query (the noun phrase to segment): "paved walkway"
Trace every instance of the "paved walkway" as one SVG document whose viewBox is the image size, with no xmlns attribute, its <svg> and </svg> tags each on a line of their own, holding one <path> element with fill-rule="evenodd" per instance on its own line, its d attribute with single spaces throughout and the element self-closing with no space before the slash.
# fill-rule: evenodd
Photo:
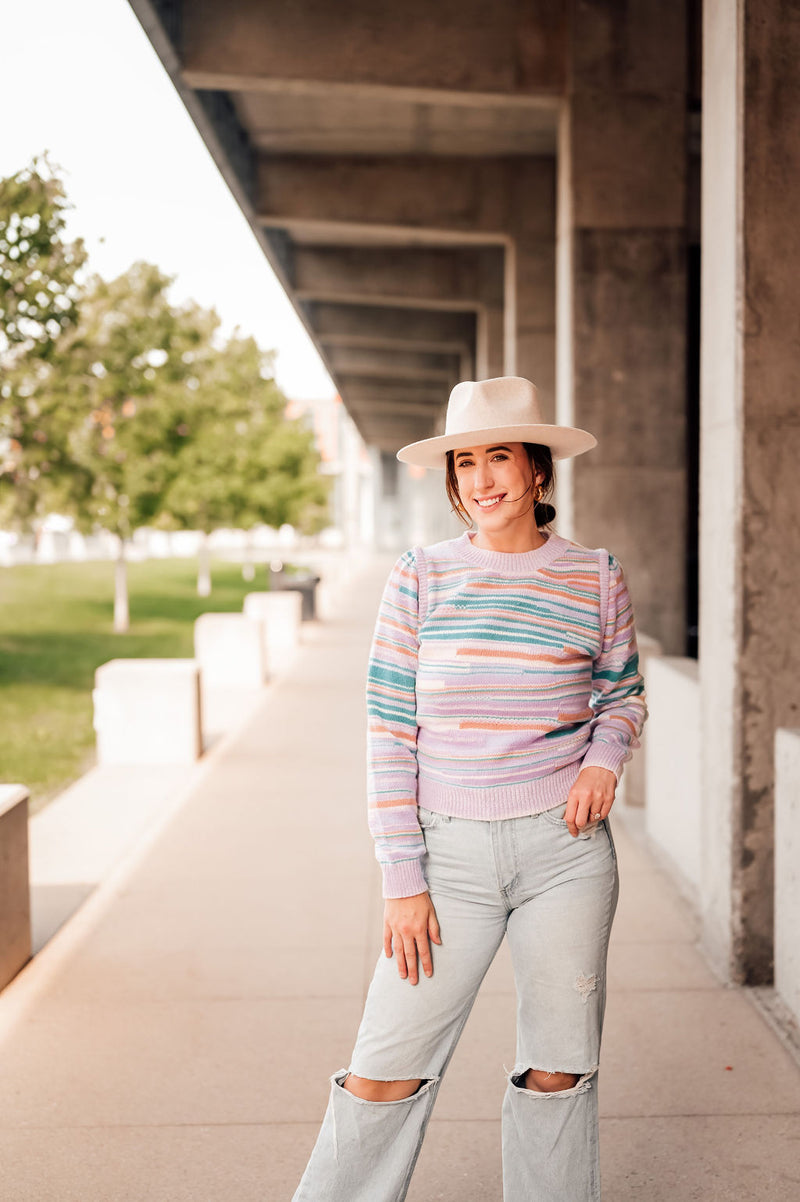
<svg viewBox="0 0 800 1202">
<path fill-rule="evenodd" d="M 271 688 L 244 730 L 215 748 L 189 797 L 173 809 L 0 997 L 0 1202 L 289 1202 L 326 1106 L 328 1074 L 347 1062 L 380 938 L 380 888 L 364 814 L 364 672 L 379 591 L 391 561 L 385 557 L 360 573 L 333 618 L 313 631 L 290 674 Z M 615 829 L 623 883 L 613 938 L 602 1086 L 604 1202 L 779 1202 L 800 1197 L 800 1071 L 742 992 L 719 987 L 695 951 L 692 915 L 618 818 Z M 499 1112 L 507 1065 L 514 1056 L 514 998 L 509 962 L 502 950 L 486 980 L 442 1090 L 409 1196 L 413 1202 L 496 1202 L 500 1201 Z"/>
</svg>

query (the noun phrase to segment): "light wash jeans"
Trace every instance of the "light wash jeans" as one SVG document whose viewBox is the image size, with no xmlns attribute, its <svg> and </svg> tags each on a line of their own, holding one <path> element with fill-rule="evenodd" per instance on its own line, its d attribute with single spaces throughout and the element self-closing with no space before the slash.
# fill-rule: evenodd
<svg viewBox="0 0 800 1202">
<path fill-rule="evenodd" d="M 438 1090 L 481 983 L 505 934 L 509 939 L 518 995 L 516 1063 L 510 1073 L 502 1110 L 503 1197 L 506 1202 L 594 1202 L 600 1198 L 598 1131 L 598 1065 L 605 996 L 607 944 L 618 895 L 616 856 L 608 820 L 591 824 L 578 838 L 570 835 L 563 819 L 566 804 L 536 815 L 492 821 L 458 819 L 420 808 L 419 819 L 427 847 L 423 866 L 440 925 L 442 945 L 431 944 L 434 972 L 414 986 L 399 977 L 395 958 L 379 954 L 350 1066 L 332 1074 L 330 1097 L 321 1130 L 293 1202 L 401 1202 L 405 1198 Z M 348 1071 L 374 1080 L 423 1080 L 417 1094 L 397 1102 L 366 1102 L 341 1087 Z M 524 1089 L 524 1075 L 528 1068 L 579 1075 L 575 1087 L 551 1094 Z"/>
</svg>

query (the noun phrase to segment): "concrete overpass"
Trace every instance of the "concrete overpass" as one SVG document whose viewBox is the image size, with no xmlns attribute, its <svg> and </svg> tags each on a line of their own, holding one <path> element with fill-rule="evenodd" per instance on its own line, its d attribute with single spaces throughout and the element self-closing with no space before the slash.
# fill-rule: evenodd
<svg viewBox="0 0 800 1202">
<path fill-rule="evenodd" d="M 403 443 L 439 432 L 448 391 L 459 378 L 518 372 L 537 381 L 548 419 L 597 428 L 601 445 L 592 458 L 563 469 L 559 505 L 585 542 L 613 545 L 631 570 L 645 626 L 674 650 L 683 650 L 686 637 L 686 293 L 688 226 L 687 181 L 697 157 L 686 138 L 699 81 L 691 79 L 684 5 L 644 4 L 641 20 L 624 20 L 624 5 L 588 7 L 573 21 L 569 3 L 393 3 L 352 0 L 336 5 L 250 0 L 132 0 L 135 9 L 325 362 L 365 441 L 384 459 L 389 503 L 397 485 L 393 454 Z M 659 533 L 659 552 L 677 567 L 667 581 L 649 582 L 655 565 L 631 513 L 648 529 L 666 491 L 676 500 Z M 438 477 L 422 486 L 431 488 L 427 534 L 449 530 Z M 410 530 L 384 516 L 396 541 L 407 541 Z M 556 354 L 562 361 L 563 388 L 556 398 Z"/>
<path fill-rule="evenodd" d="M 596 452 L 559 466 L 558 530 L 586 544 L 612 548 L 625 565 L 641 629 L 673 657 L 697 656 L 701 849 L 695 891 L 708 952 L 724 977 L 754 983 L 770 981 L 773 961 L 774 731 L 800 723 L 800 686 L 793 615 L 800 578 L 800 516 L 797 328 L 800 234 L 795 212 L 800 176 L 800 9 L 774 0 L 559 0 L 439 0 L 339 0 L 130 0 L 384 472 L 380 527 L 400 546 L 452 530 L 438 474 L 411 480 L 393 459 L 399 445 L 440 431 L 447 391 L 459 377 L 517 372 L 536 380 L 548 418 L 590 428 L 600 439 Z M 678 745 L 675 773 L 686 772 Z"/>
</svg>

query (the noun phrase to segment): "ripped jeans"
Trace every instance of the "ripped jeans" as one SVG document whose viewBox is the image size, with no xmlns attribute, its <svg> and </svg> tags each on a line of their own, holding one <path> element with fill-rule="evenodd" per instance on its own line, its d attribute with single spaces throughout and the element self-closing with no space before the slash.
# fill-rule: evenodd
<svg viewBox="0 0 800 1202">
<path fill-rule="evenodd" d="M 509 941 L 517 990 L 516 1063 L 510 1072 L 502 1110 L 503 1199 L 507 1202 L 594 1202 L 600 1198 L 598 1127 L 598 1064 L 605 999 L 607 945 L 618 893 L 616 856 L 608 820 L 590 824 L 579 837 L 570 836 L 563 818 L 566 804 L 534 815 L 493 821 L 461 819 L 419 808 L 426 846 L 423 868 L 440 925 L 441 945 L 431 944 L 434 971 L 430 979 L 420 972 L 417 986 L 400 978 L 395 958 L 379 953 L 349 1069 L 334 1072 L 324 1122 L 293 1202 L 402 1202 L 406 1194 L 440 1084 L 483 979 L 505 934 Z M 348 1072 L 378 1081 L 422 1079 L 418 1092 L 401 1101 L 369 1103 L 341 1087 Z M 572 1089 L 549 1093 L 525 1089 L 528 1068 L 579 1076 Z"/>
</svg>

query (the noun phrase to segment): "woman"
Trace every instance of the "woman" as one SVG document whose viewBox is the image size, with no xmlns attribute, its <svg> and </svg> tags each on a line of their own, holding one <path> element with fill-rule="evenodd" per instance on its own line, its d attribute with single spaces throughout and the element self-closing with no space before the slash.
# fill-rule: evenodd
<svg viewBox="0 0 800 1202">
<path fill-rule="evenodd" d="M 457 513 L 478 528 L 458 537 L 408 551 L 397 560 L 384 590 L 370 654 L 367 696 L 369 821 L 384 879 L 384 947 L 375 969 L 349 1070 L 334 1073 L 326 1116 L 294 1202 L 400 1202 L 405 1196 L 440 1084 L 479 987 L 505 934 L 509 939 L 518 994 L 517 1052 L 502 1110 L 504 1202 L 581 1202 L 600 1198 L 597 1091 L 608 937 L 617 901 L 617 865 L 608 819 L 623 764 L 630 758 L 647 715 L 630 599 L 619 562 L 603 548 L 595 551 L 541 528 L 552 520 L 553 459 L 578 455 L 597 444 L 587 431 L 542 423 L 534 385 L 519 377 L 459 383 L 450 395 L 445 434 L 403 447 L 399 460 L 446 470 L 447 493 Z"/>
</svg>

